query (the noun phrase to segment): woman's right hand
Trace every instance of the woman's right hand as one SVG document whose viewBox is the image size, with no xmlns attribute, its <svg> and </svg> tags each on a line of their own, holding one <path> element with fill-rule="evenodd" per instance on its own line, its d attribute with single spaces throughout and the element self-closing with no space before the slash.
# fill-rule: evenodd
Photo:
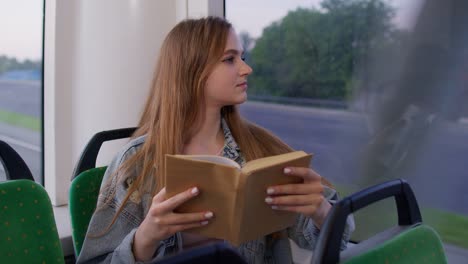
<svg viewBox="0 0 468 264">
<path fill-rule="evenodd" d="M 174 210 L 180 205 L 198 195 L 199 191 L 197 187 L 193 187 L 168 199 L 166 197 L 166 191 L 164 187 L 159 193 L 154 196 L 148 213 L 136 232 L 134 237 L 133 250 L 136 261 L 145 261 L 151 259 L 160 241 L 165 239 L 179 232 L 189 229 L 206 225 L 210 222 L 207 220 L 213 218 L 213 213 L 208 211 L 196 213 L 175 213 Z"/>
</svg>

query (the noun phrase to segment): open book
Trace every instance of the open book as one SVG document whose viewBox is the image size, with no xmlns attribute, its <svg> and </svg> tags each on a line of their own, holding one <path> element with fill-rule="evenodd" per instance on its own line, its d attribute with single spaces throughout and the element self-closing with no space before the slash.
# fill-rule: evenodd
<svg viewBox="0 0 468 264">
<path fill-rule="evenodd" d="M 266 190 L 269 186 L 302 182 L 302 178 L 283 174 L 283 169 L 288 166 L 309 167 L 312 155 L 306 153 L 302 151 L 295 151 L 289 153 L 248 161 L 242 169 L 235 161 L 220 156 L 200 155 L 166 155 L 165 160 L 166 171 L 165 176 L 166 188 L 169 198 L 196 185 L 200 190 L 200 194 L 177 208 L 177 212 L 183 213 L 194 212 L 212 211 L 215 216 L 208 225 L 192 229 L 188 231 L 209 237 L 227 240 L 236 246 L 244 242 L 249 241 L 285 228 L 294 224 L 297 214 L 273 209 L 264 201 L 267 195 Z"/>
</svg>

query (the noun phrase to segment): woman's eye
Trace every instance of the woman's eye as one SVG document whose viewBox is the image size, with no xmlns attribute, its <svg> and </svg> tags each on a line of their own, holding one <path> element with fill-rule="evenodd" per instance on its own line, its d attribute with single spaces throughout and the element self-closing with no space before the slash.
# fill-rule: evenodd
<svg viewBox="0 0 468 264">
<path fill-rule="evenodd" d="M 246 60 L 246 57 L 245 56 L 241 56 L 241 60 L 244 61 Z"/>
<path fill-rule="evenodd" d="M 222 61 L 224 62 L 233 63 L 234 61 L 234 57 L 229 57 L 227 58 L 226 58 Z"/>
</svg>

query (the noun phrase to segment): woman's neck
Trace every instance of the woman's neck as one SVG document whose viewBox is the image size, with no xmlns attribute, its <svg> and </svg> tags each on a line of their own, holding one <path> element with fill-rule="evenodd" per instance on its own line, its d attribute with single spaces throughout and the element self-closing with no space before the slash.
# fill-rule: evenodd
<svg viewBox="0 0 468 264">
<path fill-rule="evenodd" d="M 221 115 L 219 110 L 217 111 L 215 110 L 211 112 L 207 111 L 202 123 L 197 126 L 199 129 L 194 133 L 189 142 L 185 144 L 184 149 L 184 154 L 196 154 L 219 155 L 220 151 L 224 145 L 224 134 L 221 128 Z"/>
</svg>

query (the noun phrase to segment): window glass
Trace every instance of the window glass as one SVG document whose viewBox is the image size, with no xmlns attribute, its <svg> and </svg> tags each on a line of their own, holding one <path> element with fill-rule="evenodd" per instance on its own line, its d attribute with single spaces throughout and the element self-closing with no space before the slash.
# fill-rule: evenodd
<svg viewBox="0 0 468 264">
<path fill-rule="evenodd" d="M 43 1 L 33 0 L 19 0 L 15 1 L 0 1 L 0 35 L 1 39 L 0 52 L 0 139 L 6 142 L 14 148 L 26 162 L 36 181 L 42 183 L 42 95 L 42 57 L 43 35 Z M 0 170 L 0 181 L 6 180 L 3 166 Z"/>
<path fill-rule="evenodd" d="M 342 197 L 374 184 L 397 178 L 406 179 L 414 189 L 425 222 L 436 229 L 447 247 L 455 248 L 464 259 L 468 258 L 468 179 L 466 169 L 468 154 L 468 34 L 468 5 L 466 1 L 398 0 L 335 0 L 255 1 L 225 0 L 226 18 L 232 22 L 244 46 L 247 62 L 253 67 L 253 73 L 249 78 L 249 102 L 241 106 L 241 110 L 247 118 L 273 131 L 294 148 L 314 153 L 312 167 L 334 184 Z M 361 210 L 355 216 L 357 229 L 352 238 L 358 241 L 397 223 L 396 208 L 392 199 Z"/>
</svg>

